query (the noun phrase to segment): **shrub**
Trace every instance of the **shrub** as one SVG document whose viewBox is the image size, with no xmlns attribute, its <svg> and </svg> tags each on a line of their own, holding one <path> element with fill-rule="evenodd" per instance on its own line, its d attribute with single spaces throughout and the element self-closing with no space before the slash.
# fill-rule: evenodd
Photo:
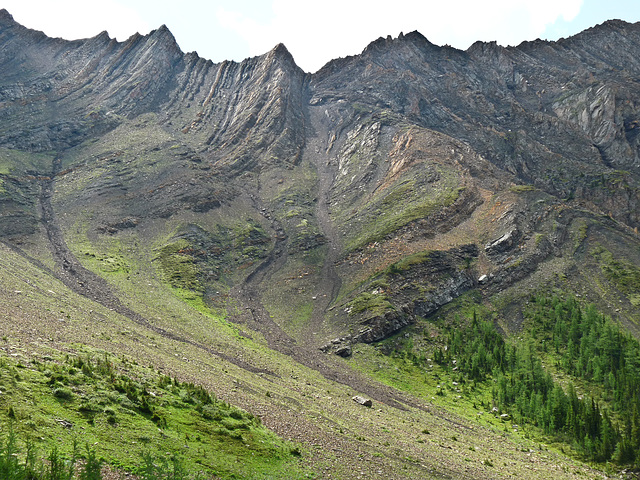
<svg viewBox="0 0 640 480">
<path fill-rule="evenodd" d="M 110 407 L 106 407 L 108 408 L 105 408 L 104 413 L 105 413 L 107 418 L 106 419 L 108 423 L 112 425 L 116 424 L 117 420 L 116 413 L 114 409 Z"/>
<path fill-rule="evenodd" d="M 73 393 L 69 388 L 65 387 L 57 387 L 53 390 L 53 394 L 56 398 L 64 400 L 71 400 L 73 397 Z"/>
<path fill-rule="evenodd" d="M 219 421 L 223 418 L 222 414 L 218 408 L 212 405 L 205 405 L 202 409 L 201 414 L 205 420 L 210 420 Z"/>
<path fill-rule="evenodd" d="M 80 473 L 79 480 L 101 480 L 102 478 L 101 472 L 103 461 L 102 459 L 98 459 L 96 455 L 95 449 L 90 449 L 87 443 L 86 449 L 87 451 L 86 461 L 85 465 L 83 469 Z"/>
</svg>

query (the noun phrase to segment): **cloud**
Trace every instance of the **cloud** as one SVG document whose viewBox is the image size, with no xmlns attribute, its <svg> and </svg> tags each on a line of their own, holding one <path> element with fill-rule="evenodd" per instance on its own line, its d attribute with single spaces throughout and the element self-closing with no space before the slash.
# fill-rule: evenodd
<svg viewBox="0 0 640 480">
<path fill-rule="evenodd" d="M 84 0 L 59 0 L 54 2 L 49 0 L 33 0 L 26 2 L 22 0 L 2 0 L 2 7 L 7 9 L 13 15 L 15 20 L 32 28 L 44 31 L 48 36 L 65 38 L 70 40 L 75 39 L 93 37 L 105 29 L 109 32 L 110 36 L 122 41 L 137 32 L 148 33 L 151 29 L 147 23 L 136 11 L 113 0 L 102 0 L 98 2 L 91 2 Z"/>
<path fill-rule="evenodd" d="M 417 30 L 434 43 L 445 44 L 464 49 L 476 40 L 490 41 L 495 40 L 504 45 L 512 45 L 541 36 L 547 26 L 562 18 L 568 22 L 577 16 L 582 6 L 583 0 L 496 0 L 481 2 L 474 0 L 460 0 L 453 2 L 415 0 L 371 1 L 326 0 L 321 3 L 296 0 L 273 0 L 272 6 L 274 14 L 268 22 L 230 8 L 220 8 L 217 13 L 218 21 L 245 39 L 249 46 L 251 55 L 260 55 L 281 42 L 287 46 L 302 69 L 314 71 L 333 58 L 359 53 L 370 42 L 379 37 Z"/>
</svg>

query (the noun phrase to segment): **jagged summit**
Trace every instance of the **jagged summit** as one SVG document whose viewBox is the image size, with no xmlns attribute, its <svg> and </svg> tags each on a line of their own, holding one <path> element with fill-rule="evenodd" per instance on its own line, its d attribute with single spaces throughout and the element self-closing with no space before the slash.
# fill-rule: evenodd
<svg viewBox="0 0 640 480">
<path fill-rule="evenodd" d="M 278 43 L 272 50 L 275 54 L 284 55 L 290 56 L 291 55 L 286 47 L 283 43 Z"/>
<path fill-rule="evenodd" d="M 165 24 L 164 24 L 155 30 L 153 30 L 147 35 L 145 37 L 156 39 L 162 47 L 171 50 L 182 53 L 173 34 Z"/>
<path fill-rule="evenodd" d="M 302 71 L 297 65 L 294 58 L 287 48 L 283 43 L 278 43 L 271 51 L 264 55 L 267 58 L 271 58 L 276 59 L 285 63 L 287 67 L 292 69 Z"/>
<path fill-rule="evenodd" d="M 429 41 L 426 37 L 416 30 L 405 34 L 401 32 L 397 37 L 388 36 L 386 37 L 380 37 L 376 40 L 372 42 L 364 49 L 363 53 L 368 52 L 383 47 L 393 47 L 393 45 L 401 44 L 405 42 L 412 43 L 421 48 L 432 47 L 443 48 L 437 46 Z"/>
<path fill-rule="evenodd" d="M 4 8 L 0 9 L 0 20 L 7 21 L 16 21 L 12 18 L 14 17 Z"/>
</svg>

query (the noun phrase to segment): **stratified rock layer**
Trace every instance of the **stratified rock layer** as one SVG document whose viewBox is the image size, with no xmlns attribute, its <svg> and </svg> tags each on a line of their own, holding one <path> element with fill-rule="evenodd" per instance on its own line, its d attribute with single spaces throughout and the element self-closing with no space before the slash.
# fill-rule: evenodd
<svg viewBox="0 0 640 480">
<path fill-rule="evenodd" d="M 347 343 L 380 340 L 474 288 L 489 296 L 532 278 L 552 258 L 564 258 L 569 268 L 583 265 L 592 246 L 590 232 L 605 231 L 619 239 L 618 253 L 636 261 L 640 163 L 640 25 L 613 20 L 558 42 L 528 41 L 514 48 L 479 42 L 464 51 L 434 45 L 417 32 L 374 41 L 359 55 L 333 61 L 314 74 L 303 73 L 284 46 L 242 62 L 215 63 L 182 52 L 167 27 L 117 43 L 104 32 L 94 38 L 72 41 L 51 38 L 17 24 L 5 9 L 0 13 L 0 151 L 0 235 L 9 242 L 22 243 L 41 232 L 38 221 L 55 222 L 62 239 L 75 228 L 97 247 L 102 236 L 139 235 L 161 276 L 174 288 L 182 286 L 210 308 L 223 308 L 227 295 L 246 308 L 231 315 L 235 321 L 253 323 L 272 345 L 299 344 L 315 348 L 338 336 L 337 349 L 346 354 Z M 626 319 L 636 318 L 630 307 Z"/>
</svg>

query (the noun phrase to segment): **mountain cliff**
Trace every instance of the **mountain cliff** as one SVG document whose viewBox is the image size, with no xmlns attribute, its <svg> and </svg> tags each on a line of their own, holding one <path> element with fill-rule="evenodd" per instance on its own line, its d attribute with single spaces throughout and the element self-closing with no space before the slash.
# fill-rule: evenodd
<svg viewBox="0 0 640 480">
<path fill-rule="evenodd" d="M 261 414 L 266 425 L 315 453 L 301 456 L 316 473 L 348 478 L 356 467 L 368 478 L 499 477 L 525 471 L 530 479 L 590 470 L 556 451 L 536 454 L 536 472 L 529 469 L 530 452 L 525 437 L 480 423 L 451 404 L 438 404 L 435 396 L 370 372 L 381 370 L 402 337 L 432 353 L 471 302 L 507 338 L 518 339 L 528 328 L 526 309 L 534 295 L 554 291 L 589 302 L 637 339 L 640 301 L 640 135 L 640 25 L 613 20 L 557 42 L 536 41 L 509 48 L 479 41 L 465 51 L 434 45 L 418 32 L 375 40 L 359 55 L 332 61 L 312 75 L 301 70 L 283 44 L 254 59 L 216 64 L 181 50 L 167 27 L 117 42 L 105 32 L 86 40 L 53 39 L 17 24 L 6 10 L 0 10 L 0 236 L 4 258 L 0 284 L 8 352 L 37 357 L 49 349 L 72 352 L 80 344 L 135 358 L 216 391 L 224 398 Z M 502 470 L 486 465 L 491 441 L 509 459 Z M 358 392 L 374 399 L 381 408 L 364 412 L 350 398 Z M 432 440 L 416 442 L 412 429 L 432 430 Z M 452 451 L 451 438 L 461 439 Z"/>
</svg>

